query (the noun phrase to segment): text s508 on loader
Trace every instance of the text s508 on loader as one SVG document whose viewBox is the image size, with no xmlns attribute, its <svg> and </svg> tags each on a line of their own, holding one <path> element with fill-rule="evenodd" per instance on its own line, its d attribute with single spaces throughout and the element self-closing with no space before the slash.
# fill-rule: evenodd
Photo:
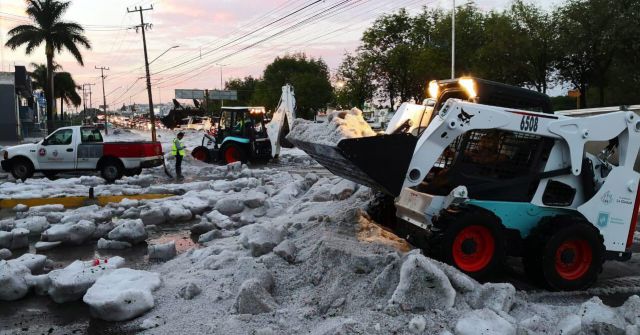
<svg viewBox="0 0 640 335">
<path fill-rule="evenodd" d="M 572 117 L 551 114 L 546 95 L 479 79 L 463 78 L 431 83 L 430 90 L 437 99 L 426 106 L 408 105 L 401 107 L 384 135 L 341 140 L 336 146 L 290 140 L 335 174 L 384 192 L 393 197 L 393 207 L 383 201 L 375 210 L 386 210 L 401 219 L 389 224 L 397 233 L 435 257 L 453 265 L 475 278 L 486 278 L 500 268 L 506 256 L 522 256 L 525 270 L 528 276 L 552 289 L 561 290 L 583 289 L 593 284 L 607 259 L 626 260 L 630 257 L 640 201 L 638 190 L 640 174 L 633 169 L 640 147 L 640 117 L 631 111 L 619 111 L 596 116 Z M 606 142 L 605 148 L 598 156 L 585 151 L 585 144 L 594 142 Z M 384 212 L 378 212 L 376 219 L 384 218 Z"/>
</svg>

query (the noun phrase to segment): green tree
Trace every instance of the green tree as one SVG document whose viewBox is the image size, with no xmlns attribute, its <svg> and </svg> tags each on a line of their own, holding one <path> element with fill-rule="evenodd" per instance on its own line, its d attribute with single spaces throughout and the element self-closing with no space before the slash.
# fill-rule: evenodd
<svg viewBox="0 0 640 335">
<path fill-rule="evenodd" d="M 343 108 L 350 108 L 355 106 L 362 109 L 366 101 L 372 99 L 375 91 L 374 76 L 370 69 L 369 59 L 362 55 L 352 55 L 347 53 L 337 72 L 336 77 L 338 83 L 335 94 L 338 107 Z"/>
<path fill-rule="evenodd" d="M 298 117 L 313 119 L 317 112 L 325 108 L 332 98 L 332 88 L 329 79 L 329 71 L 325 62 L 320 59 L 308 58 L 303 54 L 295 54 L 277 58 L 264 69 L 263 79 L 258 83 L 251 104 L 262 105 L 273 111 L 277 106 L 281 93 L 281 87 L 288 83 L 294 86 L 295 91 Z"/>
<path fill-rule="evenodd" d="M 621 48 L 620 40 L 616 37 L 621 29 L 619 17 L 623 16 L 625 11 L 620 2 L 613 2 L 605 0 L 569 0 L 566 4 L 559 8 L 555 14 L 555 20 L 559 26 L 559 39 L 561 56 L 557 66 L 561 80 L 571 83 L 581 94 L 581 107 L 587 107 L 587 92 L 591 86 L 597 87 L 600 106 L 604 105 L 605 97 L 605 90 L 608 84 L 608 74 L 616 54 Z"/>
<path fill-rule="evenodd" d="M 242 106 L 249 106 L 254 93 L 258 84 L 259 80 L 250 76 L 248 76 L 242 79 L 240 78 L 235 78 L 228 80 L 225 84 L 225 90 L 237 90 L 238 100 L 234 101 L 225 102 L 229 105 Z"/>
<path fill-rule="evenodd" d="M 54 0 L 27 0 L 26 14 L 35 22 L 31 25 L 20 25 L 12 29 L 8 33 L 10 37 L 5 46 L 15 50 L 18 46 L 26 45 L 26 54 L 30 54 L 39 46 L 44 43 L 47 62 L 47 77 L 45 94 L 47 101 L 48 130 L 53 131 L 53 118 L 54 98 L 53 85 L 54 57 L 56 50 L 59 54 L 65 49 L 71 53 L 79 64 L 83 65 L 83 60 L 78 45 L 91 49 L 90 41 L 84 36 L 84 29 L 79 25 L 75 23 L 62 21 L 62 17 L 71 3 Z"/>
</svg>

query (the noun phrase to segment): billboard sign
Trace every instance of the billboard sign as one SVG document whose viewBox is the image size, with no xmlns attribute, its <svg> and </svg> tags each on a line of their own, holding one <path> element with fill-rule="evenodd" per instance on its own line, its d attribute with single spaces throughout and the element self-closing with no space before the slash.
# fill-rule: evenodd
<svg viewBox="0 0 640 335">
<path fill-rule="evenodd" d="M 193 89 L 175 89 L 175 99 L 205 99 L 205 90 Z M 210 100 L 237 100 L 237 90 L 208 90 L 208 95 Z"/>
</svg>

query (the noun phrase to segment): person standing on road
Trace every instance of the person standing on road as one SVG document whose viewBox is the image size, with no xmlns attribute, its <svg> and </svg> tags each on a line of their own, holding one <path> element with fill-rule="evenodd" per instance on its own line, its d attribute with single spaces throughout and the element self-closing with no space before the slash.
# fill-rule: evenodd
<svg viewBox="0 0 640 335">
<path fill-rule="evenodd" d="M 176 166 L 175 164 L 176 179 L 184 179 L 182 174 L 181 165 L 183 158 L 185 155 L 185 148 L 182 142 L 184 136 L 184 132 L 179 132 L 176 137 L 173 141 L 171 152 L 172 155 L 175 156 Z"/>
</svg>

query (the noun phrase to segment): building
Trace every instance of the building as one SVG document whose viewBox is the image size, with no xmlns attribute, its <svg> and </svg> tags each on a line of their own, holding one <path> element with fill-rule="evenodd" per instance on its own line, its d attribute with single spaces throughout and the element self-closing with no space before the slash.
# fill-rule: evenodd
<svg viewBox="0 0 640 335">
<path fill-rule="evenodd" d="M 15 72 L 0 72 L 0 141 L 8 142 L 19 141 L 27 137 L 33 137 L 34 133 L 33 129 L 38 129 L 37 125 L 39 108 L 37 99 L 34 99 L 31 83 L 31 79 L 25 67 L 23 66 L 15 66 Z"/>
</svg>

